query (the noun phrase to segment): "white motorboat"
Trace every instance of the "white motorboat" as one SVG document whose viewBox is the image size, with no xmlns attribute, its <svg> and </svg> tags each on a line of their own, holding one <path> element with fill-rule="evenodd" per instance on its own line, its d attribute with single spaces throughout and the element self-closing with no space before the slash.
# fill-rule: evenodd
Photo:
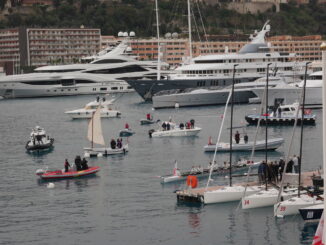
<svg viewBox="0 0 326 245">
<path fill-rule="evenodd" d="M 218 143 L 217 148 L 216 144 L 212 143 L 205 146 L 204 147 L 204 151 L 207 152 L 214 152 L 216 148 L 218 150 L 215 151 L 219 152 L 223 152 L 230 151 L 230 143 L 226 143 L 220 142 L 222 143 Z M 246 143 L 244 141 L 240 141 L 237 145 L 234 141 L 232 144 L 232 151 L 252 151 L 253 145 L 254 147 L 254 142 L 250 141 Z M 268 139 L 267 142 L 267 150 L 274 150 L 281 146 L 284 142 L 284 138 L 276 138 L 272 139 Z M 260 141 L 256 141 L 255 150 L 256 151 L 261 151 L 265 150 L 266 145 L 265 140 L 258 140 Z"/>
<path fill-rule="evenodd" d="M 112 109 L 114 99 L 112 99 L 108 101 L 102 101 L 96 100 L 88 103 L 84 108 L 70 111 L 67 111 L 64 113 L 72 117 L 72 119 L 91 118 L 93 114 L 99 106 L 100 108 L 100 114 L 101 118 L 107 118 L 120 117 L 121 114 L 120 111 Z"/>
<path fill-rule="evenodd" d="M 95 112 L 92 116 L 88 126 L 88 131 L 87 138 L 91 143 L 91 147 L 85 147 L 84 150 L 84 156 L 87 157 L 98 156 L 96 157 L 103 156 L 113 155 L 120 154 L 124 154 L 129 151 L 128 150 L 128 144 L 122 145 L 120 146 L 122 147 L 117 147 L 116 141 L 115 144 L 111 144 L 111 147 L 94 147 L 94 144 L 102 145 L 104 146 L 106 145 L 103 137 L 101 124 L 100 107 L 98 107 Z"/>
<path fill-rule="evenodd" d="M 316 115 L 311 113 L 311 110 L 305 110 L 303 117 L 303 122 L 301 122 L 302 118 L 302 112 L 300 108 L 299 103 L 296 102 L 292 104 L 282 105 L 276 105 L 272 107 L 267 115 L 254 114 L 250 114 L 245 116 L 245 120 L 250 124 L 257 124 L 260 119 L 260 125 L 266 124 L 266 120 L 268 125 L 293 125 L 297 119 L 297 125 L 303 124 L 308 125 L 315 124 L 316 119 Z"/>
<path fill-rule="evenodd" d="M 38 151 L 51 149 L 53 146 L 54 139 L 49 137 L 44 129 L 39 126 L 36 126 L 32 131 L 30 135 L 30 140 L 26 143 L 25 147 L 27 151 Z"/>
<path fill-rule="evenodd" d="M 318 199 L 317 198 L 316 196 L 312 197 L 312 196 L 305 194 L 303 194 L 299 196 L 301 197 L 296 196 L 284 201 L 279 202 L 274 205 L 274 216 L 279 218 L 283 218 L 285 216 L 299 214 L 299 209 L 315 205 L 322 204 L 323 204 L 323 201 Z"/>
<path fill-rule="evenodd" d="M 221 203 L 225 202 L 240 201 L 242 197 L 245 190 L 245 186 L 226 186 L 220 189 L 209 191 L 205 191 L 202 198 L 202 202 L 205 204 Z M 246 195 L 250 195 L 256 193 L 260 191 L 265 187 L 263 186 L 248 186 L 246 190 Z"/>
<path fill-rule="evenodd" d="M 149 130 L 149 137 L 179 137 L 192 136 L 196 136 L 201 130 L 202 129 L 198 127 L 188 128 L 189 129 L 185 128 L 181 129 L 180 127 L 174 126 L 169 130 L 165 130 L 161 129 L 157 130 Z"/>
<path fill-rule="evenodd" d="M 277 203 L 278 196 L 279 192 L 279 190 L 274 188 L 270 188 L 267 190 L 262 190 L 257 193 L 243 197 L 241 203 L 242 201 L 242 209 L 260 208 L 261 207 L 271 206 Z M 287 188 L 289 189 L 284 189 L 281 195 L 282 200 L 287 200 L 291 198 L 296 195 L 297 195 L 297 188 Z"/>
</svg>

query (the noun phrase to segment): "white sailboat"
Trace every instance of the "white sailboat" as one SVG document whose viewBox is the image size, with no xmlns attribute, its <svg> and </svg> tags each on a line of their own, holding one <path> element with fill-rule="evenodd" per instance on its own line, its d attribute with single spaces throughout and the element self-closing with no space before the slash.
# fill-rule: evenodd
<svg viewBox="0 0 326 245">
<path fill-rule="evenodd" d="M 323 202 L 323 200 L 314 196 L 309 195 L 305 194 L 300 194 L 301 184 L 301 164 L 299 160 L 299 172 L 298 191 L 297 196 L 284 201 L 279 201 L 280 199 L 280 193 L 278 196 L 277 202 L 274 206 L 274 216 L 277 217 L 282 218 L 285 216 L 290 215 L 299 214 L 299 209 L 302 208 L 311 206 L 324 203 Z M 310 62 L 307 62 L 306 65 L 305 79 L 304 81 L 302 101 L 302 115 L 301 119 L 303 119 L 305 103 L 305 92 L 307 72 L 307 67 Z M 303 130 L 303 124 L 301 124 L 300 149 L 300 159 L 302 159 L 302 152 Z M 283 188 L 283 180 L 282 182 L 280 192 L 282 192 Z M 284 170 L 285 168 L 286 170 L 287 164 L 286 163 Z"/>
<path fill-rule="evenodd" d="M 101 118 L 101 110 L 100 105 L 93 114 L 89 123 L 88 127 L 88 131 L 87 138 L 91 143 L 91 147 L 85 147 L 84 150 L 84 156 L 86 157 L 97 156 L 104 156 L 118 154 L 125 154 L 128 150 L 128 144 L 124 145 L 120 148 L 116 147 L 113 148 L 109 147 L 105 147 L 106 144 L 105 143 L 104 138 L 102 133 Z M 94 147 L 94 144 L 102 145 L 103 147 Z"/>
</svg>

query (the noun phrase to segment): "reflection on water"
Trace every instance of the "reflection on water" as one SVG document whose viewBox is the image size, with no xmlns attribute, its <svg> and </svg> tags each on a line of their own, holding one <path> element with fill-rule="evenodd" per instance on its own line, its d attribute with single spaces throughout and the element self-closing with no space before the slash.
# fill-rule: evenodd
<svg viewBox="0 0 326 245">
<path fill-rule="evenodd" d="M 303 245 L 304 244 L 308 244 L 310 245 L 312 241 L 318 226 L 318 222 L 313 222 L 315 223 L 305 223 L 302 229 L 301 230 L 301 235 L 300 239 Z"/>
</svg>

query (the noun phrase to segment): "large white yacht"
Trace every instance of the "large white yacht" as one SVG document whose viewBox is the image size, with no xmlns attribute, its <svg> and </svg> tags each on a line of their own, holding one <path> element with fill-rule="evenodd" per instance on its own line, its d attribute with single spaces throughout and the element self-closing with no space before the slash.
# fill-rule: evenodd
<svg viewBox="0 0 326 245">
<path fill-rule="evenodd" d="M 232 84 L 232 78 L 234 65 L 237 64 L 235 75 L 235 79 L 236 83 L 253 81 L 258 78 L 266 76 L 267 63 L 271 63 L 270 69 L 276 69 L 280 76 L 304 76 L 304 70 L 305 62 L 296 62 L 296 54 L 276 52 L 270 52 L 270 45 L 266 42 L 265 37 L 270 30 L 270 26 L 267 21 L 263 28 L 256 36 L 252 38 L 252 41 L 240 49 L 239 53 L 227 53 L 220 55 L 210 55 L 200 56 L 193 59 L 191 64 L 183 65 L 175 70 L 175 74 L 171 74 L 164 80 L 126 80 L 144 100 L 151 100 L 152 96 L 158 92 L 163 90 L 180 89 L 216 86 L 224 87 Z"/>
<path fill-rule="evenodd" d="M 84 94 L 95 94 L 115 92 L 129 92 L 134 90 L 124 80 L 129 79 L 152 78 L 156 77 L 157 61 L 138 61 L 135 57 L 131 55 L 130 49 L 126 42 L 121 42 L 117 47 L 102 55 L 99 55 L 93 62 L 86 64 L 80 64 L 62 65 L 46 66 L 35 69 L 35 73 L 6 76 L 0 77 L 0 96 L 6 98 L 40 97 L 51 96 L 73 95 Z"/>
</svg>

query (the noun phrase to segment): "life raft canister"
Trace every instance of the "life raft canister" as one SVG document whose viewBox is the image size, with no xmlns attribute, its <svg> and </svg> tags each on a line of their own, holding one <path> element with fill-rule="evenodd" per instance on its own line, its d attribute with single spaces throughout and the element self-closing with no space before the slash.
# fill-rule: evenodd
<svg viewBox="0 0 326 245">
<path fill-rule="evenodd" d="M 196 176 L 190 175 L 187 177 L 186 183 L 188 187 L 189 186 L 192 188 L 196 188 L 198 184 L 198 178 Z"/>
</svg>

